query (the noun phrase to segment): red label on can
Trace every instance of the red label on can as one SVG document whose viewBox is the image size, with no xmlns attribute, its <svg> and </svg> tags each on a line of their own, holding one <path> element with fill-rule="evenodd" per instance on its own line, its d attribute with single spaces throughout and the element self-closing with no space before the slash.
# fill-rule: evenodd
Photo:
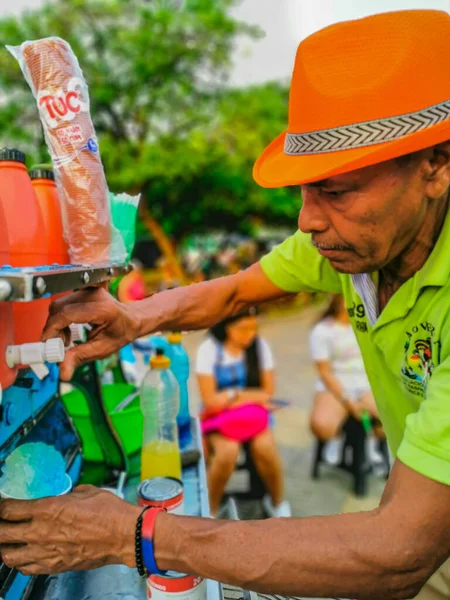
<svg viewBox="0 0 450 600">
<path fill-rule="evenodd" d="M 175 596 L 180 600 L 206 600 L 206 582 L 202 577 L 192 576 L 169 572 L 166 576 L 156 575 L 151 575 L 147 580 L 147 595 L 148 599 L 157 600 L 169 600 Z"/>
</svg>

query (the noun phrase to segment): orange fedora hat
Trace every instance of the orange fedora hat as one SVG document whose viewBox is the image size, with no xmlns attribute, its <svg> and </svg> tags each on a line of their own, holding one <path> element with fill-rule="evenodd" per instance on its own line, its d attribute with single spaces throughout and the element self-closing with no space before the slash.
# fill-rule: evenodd
<svg viewBox="0 0 450 600">
<path fill-rule="evenodd" d="M 450 53 L 450 14 L 434 10 L 408 10 L 382 14 L 330 26 L 305 39 L 298 47 L 291 86 L 288 129 L 274 140 L 257 160 L 253 172 L 256 182 L 265 187 L 279 187 L 312 182 L 374 164 L 416 151 L 450 139 L 450 75 L 447 59 Z"/>
</svg>

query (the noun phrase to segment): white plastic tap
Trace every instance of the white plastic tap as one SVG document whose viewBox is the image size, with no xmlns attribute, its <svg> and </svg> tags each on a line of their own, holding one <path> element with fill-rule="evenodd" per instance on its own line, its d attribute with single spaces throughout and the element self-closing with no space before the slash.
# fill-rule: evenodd
<svg viewBox="0 0 450 600">
<path fill-rule="evenodd" d="M 53 338 L 45 342 L 31 343 L 13 346 L 8 346 L 6 350 L 6 361 L 9 367 L 12 368 L 17 365 L 29 366 L 40 380 L 50 373 L 44 362 L 59 363 L 64 360 L 65 353 L 63 341 L 59 338 Z"/>
<path fill-rule="evenodd" d="M 76 342 L 81 342 L 85 341 L 85 326 L 82 324 L 77 324 L 73 323 L 69 325 L 69 327 L 71 335 L 71 342 L 72 344 Z"/>
</svg>

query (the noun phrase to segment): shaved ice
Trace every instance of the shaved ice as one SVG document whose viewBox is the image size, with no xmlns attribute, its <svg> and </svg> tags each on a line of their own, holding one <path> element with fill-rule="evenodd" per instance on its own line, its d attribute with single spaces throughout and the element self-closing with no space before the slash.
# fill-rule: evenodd
<svg viewBox="0 0 450 600">
<path fill-rule="evenodd" d="M 61 454 L 51 446 L 41 442 L 24 444 L 17 447 L 6 459 L 2 466 L 2 475 L 0 479 L 0 493 L 19 499 L 34 499 L 58 495 L 65 491 L 68 486 L 68 479 L 65 471 L 66 467 L 65 462 Z"/>
</svg>

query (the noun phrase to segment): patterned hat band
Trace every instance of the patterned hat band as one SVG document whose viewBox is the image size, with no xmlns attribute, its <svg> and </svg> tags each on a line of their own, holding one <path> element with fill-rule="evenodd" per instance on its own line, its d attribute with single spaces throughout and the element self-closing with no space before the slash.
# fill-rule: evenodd
<svg viewBox="0 0 450 600">
<path fill-rule="evenodd" d="M 287 133 L 285 141 L 284 153 L 291 156 L 327 153 L 360 148 L 382 143 L 394 141 L 406 136 L 429 128 L 442 122 L 450 120 L 450 99 L 432 107 L 404 115 L 365 122 L 352 125 L 300 134 Z"/>
</svg>

